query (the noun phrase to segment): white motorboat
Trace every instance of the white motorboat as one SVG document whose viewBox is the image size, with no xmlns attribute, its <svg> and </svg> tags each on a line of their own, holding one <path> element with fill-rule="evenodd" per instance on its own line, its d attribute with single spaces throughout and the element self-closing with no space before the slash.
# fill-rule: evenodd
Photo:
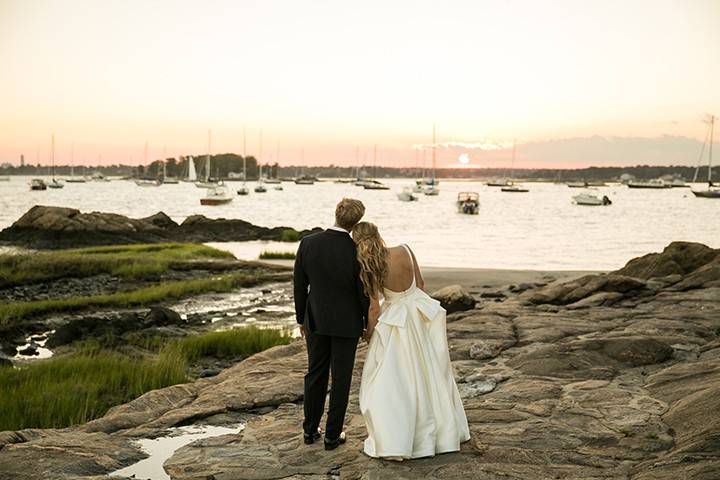
<svg viewBox="0 0 720 480">
<path fill-rule="evenodd" d="M 639 189 L 665 189 L 672 188 L 671 184 L 661 179 L 654 179 L 647 181 L 631 181 L 626 185 L 630 188 Z"/>
<path fill-rule="evenodd" d="M 369 190 L 388 190 L 391 188 L 390 187 L 376 180 L 366 180 L 362 185 L 364 189 Z"/>
<path fill-rule="evenodd" d="M 237 190 L 237 194 L 243 196 L 244 196 L 249 194 L 249 189 L 244 185 Z"/>
<path fill-rule="evenodd" d="M 263 193 L 267 192 L 267 188 L 265 187 L 264 182 L 261 181 L 255 186 L 254 191 L 254 192 L 259 193 Z"/>
<path fill-rule="evenodd" d="M 47 184 L 41 179 L 39 179 L 35 178 L 37 179 L 32 179 L 29 184 L 30 186 L 30 190 L 40 191 L 41 190 L 46 190 L 47 188 Z"/>
<path fill-rule="evenodd" d="M 279 184 L 274 187 L 274 190 L 279 191 L 283 191 L 284 189 L 282 185 L 280 184 Z"/>
<path fill-rule="evenodd" d="M 502 187 L 509 186 L 512 184 L 509 180 L 505 179 L 493 179 L 495 180 L 488 181 L 485 185 L 492 187 Z"/>
<path fill-rule="evenodd" d="M 418 196 L 414 195 L 413 188 L 411 187 L 404 187 L 401 192 L 398 192 L 397 195 L 398 199 L 401 201 L 409 202 L 418 200 Z"/>
<path fill-rule="evenodd" d="M 595 195 L 588 193 L 582 193 L 572 197 L 574 203 L 578 205 L 585 206 L 607 206 L 612 204 L 612 202 L 607 196 L 599 197 Z"/>
<path fill-rule="evenodd" d="M 97 171 L 92 174 L 91 179 L 92 181 L 97 182 L 108 182 L 112 181 L 100 172 Z"/>
<path fill-rule="evenodd" d="M 136 181 L 135 179 L 135 184 L 140 187 L 157 187 L 161 185 L 162 183 L 160 180 L 156 179 L 137 179 Z"/>
<path fill-rule="evenodd" d="M 457 205 L 458 213 L 474 215 L 475 214 L 479 214 L 480 203 L 479 200 L 479 194 L 476 192 L 459 192 L 456 204 Z"/>
<path fill-rule="evenodd" d="M 299 177 L 297 177 L 294 181 L 294 183 L 298 185 L 314 185 L 315 179 L 314 177 L 307 175 L 303 175 Z"/>
<path fill-rule="evenodd" d="M 502 192 L 513 193 L 524 193 L 529 192 L 529 189 L 523 187 L 518 185 L 512 185 L 500 188 Z"/>
<path fill-rule="evenodd" d="M 208 189 L 205 197 L 200 200 L 201 205 L 209 205 L 211 206 L 225 204 L 231 202 L 234 198 L 228 188 L 223 185 Z"/>
<path fill-rule="evenodd" d="M 423 191 L 424 195 L 429 196 L 438 196 L 440 192 L 438 187 L 434 186 L 435 185 L 432 185 L 424 187 Z"/>
<path fill-rule="evenodd" d="M 567 185 L 570 188 L 584 188 L 588 187 L 588 183 L 584 181 L 582 182 L 568 182 Z"/>
<path fill-rule="evenodd" d="M 264 178 L 264 182 L 267 184 L 274 184 L 276 185 L 281 183 L 281 180 L 278 178 Z"/>
</svg>

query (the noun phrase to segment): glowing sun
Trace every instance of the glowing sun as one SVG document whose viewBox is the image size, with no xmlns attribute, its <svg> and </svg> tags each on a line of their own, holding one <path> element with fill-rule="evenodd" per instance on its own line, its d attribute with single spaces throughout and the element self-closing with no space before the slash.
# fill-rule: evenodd
<svg viewBox="0 0 720 480">
<path fill-rule="evenodd" d="M 458 162 L 463 165 L 465 165 L 469 164 L 470 160 L 470 158 L 468 154 L 466 153 L 461 153 L 458 158 Z"/>
</svg>

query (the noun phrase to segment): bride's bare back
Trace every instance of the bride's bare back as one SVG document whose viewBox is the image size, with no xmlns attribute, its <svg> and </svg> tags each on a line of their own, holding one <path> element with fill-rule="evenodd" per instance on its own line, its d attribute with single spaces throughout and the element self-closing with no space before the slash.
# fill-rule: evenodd
<svg viewBox="0 0 720 480">
<path fill-rule="evenodd" d="M 388 268 L 383 283 L 384 288 L 397 292 L 404 291 L 411 287 L 413 278 L 413 270 L 415 276 L 417 288 L 424 289 L 424 281 L 416 260 L 413 253 L 411 251 L 412 261 L 407 251 L 401 244 L 400 246 L 390 247 L 387 250 L 387 258 Z"/>
</svg>

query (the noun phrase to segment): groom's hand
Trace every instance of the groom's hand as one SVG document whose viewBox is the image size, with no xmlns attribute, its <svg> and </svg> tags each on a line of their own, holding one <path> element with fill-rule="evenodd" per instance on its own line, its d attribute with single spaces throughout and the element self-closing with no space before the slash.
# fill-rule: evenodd
<svg viewBox="0 0 720 480">
<path fill-rule="evenodd" d="M 305 338 L 305 329 L 304 325 L 300 325 L 299 328 L 300 333 L 302 338 Z"/>
</svg>

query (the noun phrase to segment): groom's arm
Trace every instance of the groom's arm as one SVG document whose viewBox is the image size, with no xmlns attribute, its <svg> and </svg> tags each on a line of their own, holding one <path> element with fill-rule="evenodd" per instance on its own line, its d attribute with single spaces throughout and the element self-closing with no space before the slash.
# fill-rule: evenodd
<svg viewBox="0 0 720 480">
<path fill-rule="evenodd" d="M 302 258 L 303 242 L 301 241 L 297 251 L 294 266 L 294 274 L 293 278 L 294 290 L 294 299 L 296 318 L 298 324 L 303 325 L 308 297 L 308 292 L 309 280 L 302 264 Z"/>
</svg>

